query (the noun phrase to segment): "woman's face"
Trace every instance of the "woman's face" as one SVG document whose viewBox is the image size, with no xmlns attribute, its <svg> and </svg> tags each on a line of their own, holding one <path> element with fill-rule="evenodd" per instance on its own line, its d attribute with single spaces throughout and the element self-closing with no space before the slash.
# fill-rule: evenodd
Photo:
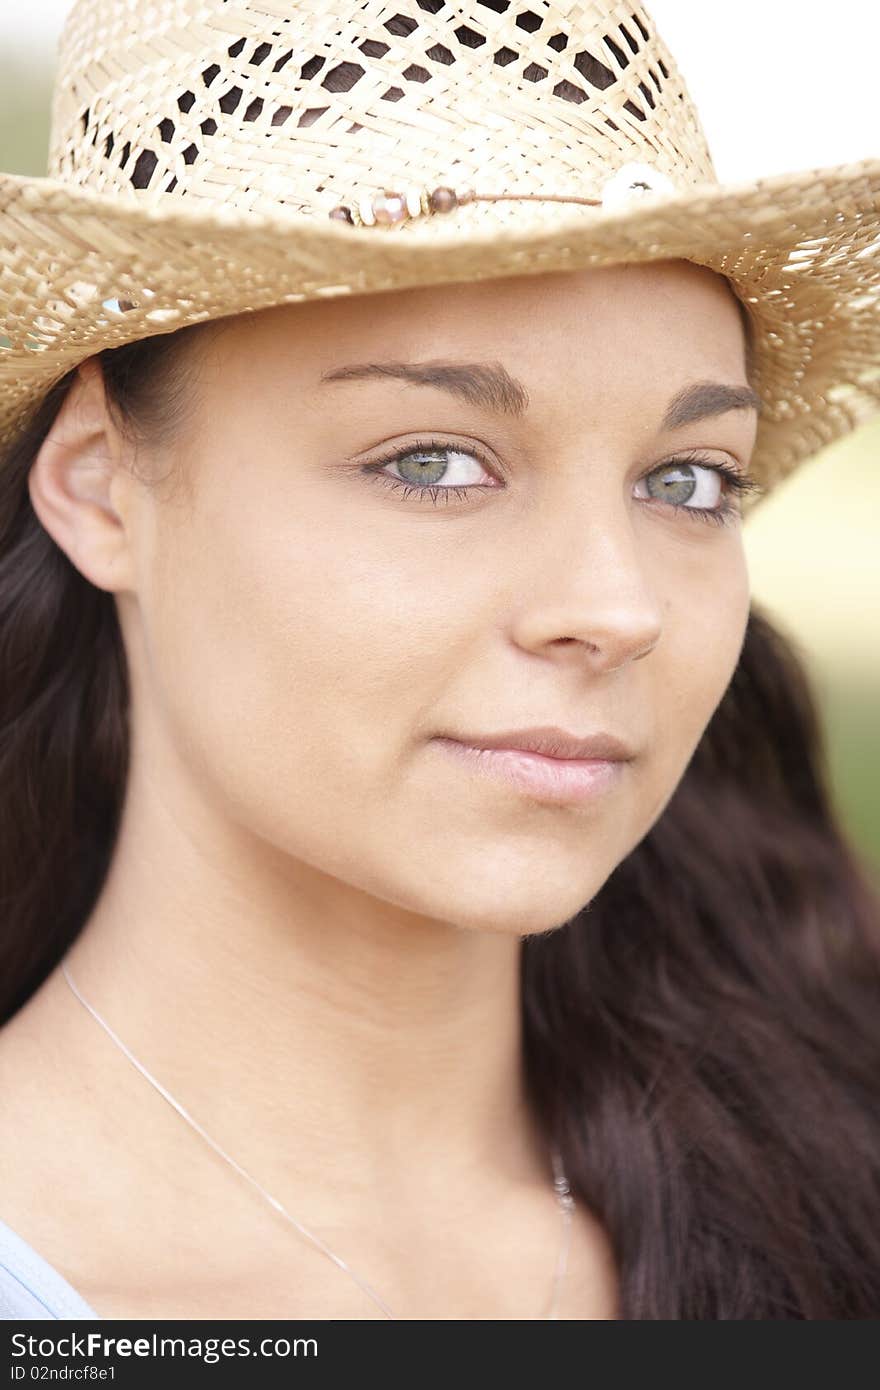
<svg viewBox="0 0 880 1390">
<path fill-rule="evenodd" d="M 721 279 L 691 264 L 665 264 L 519 278 L 289 306 L 231 320 L 205 353 L 192 415 L 169 455 L 190 486 L 185 506 L 143 488 L 128 513 L 136 603 L 121 610 L 136 707 L 172 749 L 200 799 L 242 835 L 255 836 L 295 862 L 413 913 L 468 927 L 522 934 L 560 924 L 585 904 L 654 824 L 676 787 L 733 673 L 744 636 L 750 600 L 737 498 L 714 468 L 747 469 L 757 417 L 745 401 L 744 341 L 738 309 Z M 635 752 L 608 787 L 585 801 L 560 801 L 477 770 L 436 739 L 469 738 L 553 724 L 577 735 L 610 731 Z M 720 508 L 727 496 L 734 513 L 724 523 L 693 510 Z M 708 383 L 739 390 L 740 398 L 719 392 L 685 393 Z M 417 367 L 445 368 L 420 385 Z"/>
</svg>

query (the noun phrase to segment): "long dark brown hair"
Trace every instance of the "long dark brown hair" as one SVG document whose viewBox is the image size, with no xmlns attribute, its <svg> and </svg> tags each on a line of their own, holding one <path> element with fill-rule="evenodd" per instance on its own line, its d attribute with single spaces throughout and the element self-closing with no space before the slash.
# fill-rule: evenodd
<svg viewBox="0 0 880 1390">
<path fill-rule="evenodd" d="M 753 604 L 738 666 L 679 785 L 658 821 L 584 909 L 562 926 L 523 940 L 521 977 L 526 1079 L 535 1112 L 560 1145 L 574 1194 L 587 1204 L 609 1234 L 619 1275 L 620 1316 L 625 1319 L 871 1318 L 880 1314 L 880 911 L 877 889 L 840 828 L 830 791 L 823 732 L 801 657 Z M 43 528 L 30 502 L 27 474 L 75 378 L 73 371 L 53 389 L 0 466 L 0 897 L 0 1022 L 10 1017 L 46 978 L 81 929 L 101 889 L 115 839 L 127 777 L 129 749 L 127 668 L 113 596 L 87 582 Z M 109 404 L 124 428 L 151 440 L 173 430 L 187 399 L 187 346 L 199 325 L 100 353 Z"/>
</svg>

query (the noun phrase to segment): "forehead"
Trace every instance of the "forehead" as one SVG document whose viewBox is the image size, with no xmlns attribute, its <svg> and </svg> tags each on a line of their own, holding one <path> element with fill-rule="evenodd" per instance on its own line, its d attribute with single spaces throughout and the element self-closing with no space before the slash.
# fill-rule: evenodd
<svg viewBox="0 0 880 1390">
<path fill-rule="evenodd" d="M 359 409 L 365 398 L 407 400 L 416 393 L 394 366 L 452 361 L 504 363 L 509 385 L 488 384 L 473 391 L 471 403 L 494 413 L 534 413 L 543 403 L 555 409 L 570 397 L 610 407 L 616 399 L 627 409 L 635 396 L 654 393 L 663 404 L 684 385 L 703 378 L 745 384 L 745 339 L 741 307 L 726 280 L 706 268 L 678 260 L 582 271 L 512 277 L 281 306 L 236 319 L 226 347 L 239 364 L 258 362 L 262 371 L 304 394 L 318 409 L 336 409 L 358 389 Z M 466 382 L 459 399 L 468 400 Z"/>
<path fill-rule="evenodd" d="M 716 330 L 741 326 L 740 307 L 727 279 L 706 267 L 677 259 L 583 270 L 501 277 L 482 281 L 423 286 L 390 292 L 338 297 L 267 309 L 229 320 L 247 331 L 284 330 L 307 335 L 315 352 L 356 339 L 395 338 L 403 347 L 421 340 L 427 331 L 496 342 L 502 330 L 524 345 L 570 334 L 588 336 L 594 328 L 628 330 L 649 312 L 679 324 L 709 321 Z"/>
</svg>

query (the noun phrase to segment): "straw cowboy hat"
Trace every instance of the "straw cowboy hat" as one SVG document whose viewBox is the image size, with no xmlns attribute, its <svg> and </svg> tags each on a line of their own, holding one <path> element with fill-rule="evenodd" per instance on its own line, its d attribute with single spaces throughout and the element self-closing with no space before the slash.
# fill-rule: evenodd
<svg viewBox="0 0 880 1390">
<path fill-rule="evenodd" d="M 645 9 L 628 0 L 220 0 L 77 0 L 62 33 L 47 178 L 0 175 L 0 447 L 8 443 L 53 383 L 86 357 L 106 348 L 203 320 L 299 300 L 681 257 L 726 275 L 752 318 L 752 379 L 763 400 L 753 468 L 766 493 L 809 455 L 880 407 L 880 160 L 722 187 L 716 179 L 701 127 L 678 70 Z"/>
</svg>

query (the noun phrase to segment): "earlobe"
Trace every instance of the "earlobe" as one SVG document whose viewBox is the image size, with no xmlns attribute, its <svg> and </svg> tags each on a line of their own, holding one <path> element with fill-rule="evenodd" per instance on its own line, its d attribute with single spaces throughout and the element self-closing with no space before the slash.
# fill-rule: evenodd
<svg viewBox="0 0 880 1390">
<path fill-rule="evenodd" d="M 107 407 L 102 374 L 96 358 L 83 364 L 27 475 L 32 506 L 43 527 L 81 573 L 98 588 L 116 592 L 129 586 L 128 567 L 129 540 L 120 501 L 125 495 L 122 440 Z"/>
</svg>

